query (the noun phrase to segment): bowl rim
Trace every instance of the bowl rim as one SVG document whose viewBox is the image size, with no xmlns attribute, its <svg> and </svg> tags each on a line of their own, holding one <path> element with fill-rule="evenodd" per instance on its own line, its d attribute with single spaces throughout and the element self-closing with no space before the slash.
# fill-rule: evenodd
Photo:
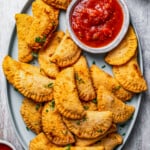
<svg viewBox="0 0 150 150">
<path fill-rule="evenodd" d="M 91 47 L 87 45 L 80 41 L 76 35 L 75 34 L 71 26 L 71 20 L 70 22 L 71 14 L 72 13 L 74 6 L 79 2 L 83 0 L 72 0 L 72 1 L 68 7 L 67 9 L 66 16 L 67 28 L 69 32 L 71 37 L 76 44 L 83 50 L 87 52 L 98 54 L 96 53 L 105 53 L 110 51 L 119 45 L 119 44 L 122 40 L 126 34 L 127 33 L 130 21 L 130 17 L 129 10 L 127 6 L 127 5 L 124 0 L 117 0 L 117 1 L 120 5 L 122 9 L 123 13 L 123 24 L 120 31 L 116 37 L 112 42 L 107 45 L 103 47 Z"/>
<path fill-rule="evenodd" d="M 9 142 L 5 140 L 1 139 L 0 140 L 0 144 L 3 144 L 11 148 L 12 150 L 16 150 L 14 146 Z"/>
</svg>

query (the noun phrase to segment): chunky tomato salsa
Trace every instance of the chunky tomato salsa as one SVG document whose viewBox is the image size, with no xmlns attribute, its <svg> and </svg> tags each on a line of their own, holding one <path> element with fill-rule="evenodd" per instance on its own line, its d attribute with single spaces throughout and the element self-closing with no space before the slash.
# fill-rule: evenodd
<svg viewBox="0 0 150 150">
<path fill-rule="evenodd" d="M 113 41 L 120 31 L 123 23 L 123 14 L 122 9 L 120 5 L 117 1 L 118 0 L 81 0 L 74 8 L 71 17 L 72 27 L 75 34 L 80 40 L 81 41 L 87 45 L 93 47 L 102 47 L 108 44 Z"/>
</svg>

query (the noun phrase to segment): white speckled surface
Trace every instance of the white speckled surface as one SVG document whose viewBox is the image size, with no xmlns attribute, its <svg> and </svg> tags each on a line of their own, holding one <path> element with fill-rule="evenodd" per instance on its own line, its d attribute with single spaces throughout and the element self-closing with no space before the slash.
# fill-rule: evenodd
<svg viewBox="0 0 150 150">
<path fill-rule="evenodd" d="M 139 35 L 142 47 L 143 52 L 144 66 L 144 74 L 149 86 L 150 86 L 150 81 L 148 80 L 150 77 L 150 69 L 149 71 L 150 65 L 150 1 L 148 0 L 126 0 L 127 4 L 129 8 L 131 17 L 134 24 L 135 25 Z M 149 89 L 144 95 L 141 105 L 138 117 L 130 137 L 127 142 L 123 150 L 150 150 L 150 141 L 149 143 L 150 135 L 150 127 L 149 129 L 150 121 L 150 102 L 149 98 L 150 92 Z M 14 14 L 19 12 L 27 1 L 28 0 L 12 0 L 14 1 L 8 0 L 1 0 L 0 3 L 0 19 L 1 17 L 0 26 L 0 63 L 1 64 L 2 58 L 6 55 L 6 51 L 8 48 L 8 44 L 10 40 L 11 33 L 15 22 L 14 18 Z M 9 141 L 13 144 L 14 144 L 17 150 L 22 150 L 21 144 L 19 142 L 16 136 L 10 120 L 6 105 L 6 96 L 4 91 L 6 90 L 3 85 L 4 83 L 4 77 L 2 72 L 1 65 L 0 64 L 0 135 L 0 139 L 5 139 Z"/>
</svg>

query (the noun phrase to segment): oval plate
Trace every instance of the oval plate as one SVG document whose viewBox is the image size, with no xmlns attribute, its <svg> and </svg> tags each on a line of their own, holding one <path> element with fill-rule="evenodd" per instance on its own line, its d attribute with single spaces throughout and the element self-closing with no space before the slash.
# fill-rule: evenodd
<svg viewBox="0 0 150 150">
<path fill-rule="evenodd" d="M 10 114 L 14 128 L 19 139 L 24 149 L 28 149 L 29 144 L 30 140 L 34 138 L 35 136 L 36 135 L 32 132 L 26 129 L 26 126 L 20 114 L 20 107 L 22 103 L 23 97 L 20 93 L 18 93 L 6 80 L 5 84 L 6 83 L 7 90 L 6 92 L 7 96 L 7 100 Z M 127 102 L 126 103 L 130 105 L 133 105 L 136 109 L 134 114 L 132 118 L 127 122 L 124 125 L 118 126 L 118 131 L 123 137 L 123 144 L 117 147 L 116 150 L 121 150 L 124 145 L 126 142 L 130 134 L 136 120 L 140 105 L 141 100 L 142 98 L 142 94 L 138 94 L 134 96 L 131 101 Z M 89 64 L 90 65 L 94 62 L 92 61 L 96 62 L 97 65 L 107 72 L 111 74 L 112 74 L 111 67 L 107 64 L 105 63 L 103 58 L 104 56 L 104 54 L 99 54 L 101 55 L 95 54 L 85 53 L 86 56 Z M 17 55 L 18 55 L 17 51 L 18 47 L 17 42 L 16 28 L 14 28 L 11 38 L 8 51 L 8 55 L 9 55 L 15 59 L 17 60 Z M 59 22 L 59 29 L 66 31 L 66 22 L 65 13 L 63 10 L 60 14 Z M 143 74 L 143 65 L 142 52 L 138 36 L 137 34 L 138 42 L 138 59 L 141 71 Z M 33 1 L 34 0 L 31 0 L 27 2 L 21 13 L 24 13 L 31 14 L 31 5 Z M 32 64 L 36 64 L 37 62 L 35 59 L 32 63 Z M 133 24 L 134 30 L 135 28 Z"/>
</svg>

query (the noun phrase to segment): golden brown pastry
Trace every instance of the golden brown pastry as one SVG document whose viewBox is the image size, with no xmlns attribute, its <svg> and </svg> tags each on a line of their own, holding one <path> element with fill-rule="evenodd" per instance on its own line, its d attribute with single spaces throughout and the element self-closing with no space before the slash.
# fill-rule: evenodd
<svg viewBox="0 0 150 150">
<path fill-rule="evenodd" d="M 61 42 L 57 48 L 54 54 L 51 58 L 50 60 L 55 63 L 60 67 L 65 67 L 69 66 L 73 64 L 78 60 L 80 56 L 81 50 L 74 42 L 71 38 L 68 32 L 69 31 L 67 31 Z"/>
<path fill-rule="evenodd" d="M 134 112 L 135 108 L 132 106 L 126 104 L 117 98 L 116 98 L 112 92 L 107 90 L 108 89 L 103 86 L 99 86 L 99 88 L 97 94 L 98 110 L 103 112 L 104 111 L 111 111 L 113 114 L 113 122 L 116 123 L 123 123 L 127 121 L 129 119 L 130 119 Z"/>
<path fill-rule="evenodd" d="M 71 146 L 69 145 L 65 147 L 53 147 L 49 150 L 105 150 L 103 146 L 91 146 L 93 147 L 88 146 L 82 147 L 78 146 L 74 147 L 76 146 Z"/>
<path fill-rule="evenodd" d="M 112 133 L 110 134 L 106 137 L 101 140 L 101 141 L 94 145 L 95 146 L 104 146 L 105 150 L 114 150 L 115 147 L 121 144 L 122 144 L 123 140 L 122 136 L 116 133 Z"/>
<path fill-rule="evenodd" d="M 109 134 L 117 131 L 117 128 L 115 124 L 112 124 L 112 126 L 110 128 L 105 134 L 93 139 L 88 139 L 80 138 L 76 137 L 76 141 L 75 145 L 78 146 L 89 146 L 97 142 L 98 140 L 99 142 L 102 138 L 107 137 L 105 136 Z"/>
<path fill-rule="evenodd" d="M 64 33 L 61 31 L 57 31 L 59 32 L 55 32 L 51 40 L 48 44 L 46 48 L 45 49 L 41 49 L 38 54 L 38 61 L 40 65 L 40 68 L 44 71 L 46 75 L 52 78 L 56 78 L 56 76 L 59 72 L 59 67 L 54 63 L 50 61 L 50 58 L 54 53 L 57 47 L 61 41 L 62 37 L 63 39 Z"/>
<path fill-rule="evenodd" d="M 97 104 L 95 102 L 91 101 L 85 102 L 86 101 L 81 101 L 82 104 L 85 110 L 95 111 L 99 108 L 97 108 Z"/>
<path fill-rule="evenodd" d="M 63 122 L 62 117 L 57 111 L 55 108 L 55 102 L 54 100 L 51 102 L 49 102 L 45 104 L 42 112 L 42 122 L 43 130 L 49 140 L 53 143 L 60 146 L 64 146 L 68 144 L 74 143 L 75 141 L 75 140 L 72 134 L 67 128 Z"/>
<path fill-rule="evenodd" d="M 28 72 L 26 72 L 22 70 L 17 70 L 15 74 L 14 83 L 14 87 L 23 95 L 28 98 L 30 98 L 35 101 L 38 102 L 40 102 L 49 101 L 53 99 L 53 88 L 54 80 L 50 79 L 39 74 L 35 74 Z"/>
<path fill-rule="evenodd" d="M 6 56 L 3 61 L 3 67 L 4 73 L 9 82 L 22 94 L 26 97 L 33 100 L 37 102 L 49 101 L 53 99 L 53 88 L 54 80 L 53 80 L 42 75 L 39 73 L 38 75 L 39 70 L 38 68 L 29 64 L 18 62 L 12 59 L 11 57 L 7 56 Z"/>
<path fill-rule="evenodd" d="M 84 117 L 85 116 L 85 112 L 83 107 L 79 99 L 75 83 L 74 75 L 74 71 L 73 67 L 69 67 L 63 70 L 57 75 L 54 87 L 54 98 L 56 103 L 56 107 L 61 114 L 66 117 L 72 119 L 80 119 Z"/>
<path fill-rule="evenodd" d="M 63 119 L 68 129 L 78 137 L 81 138 L 85 138 L 90 139 L 97 138 L 99 136 L 103 135 L 108 131 L 112 124 L 112 113 L 109 111 L 97 112 L 99 111 L 86 111 L 86 116 L 84 118 L 77 120 L 70 119 L 64 118 Z"/>
<path fill-rule="evenodd" d="M 113 92 L 115 96 L 123 101 L 130 100 L 132 97 L 133 95 L 134 94 L 126 90 L 120 85 L 118 81 L 109 74 L 104 71 L 97 66 L 96 65 L 92 65 L 90 69 L 91 76 L 94 84 L 95 89 L 98 90 L 98 87 L 101 85 L 105 86 L 108 90 Z"/>
<path fill-rule="evenodd" d="M 121 65 L 126 63 L 127 62 L 135 55 L 137 47 L 137 38 L 133 28 L 131 27 L 133 26 L 129 26 L 129 27 L 128 31 L 126 35 L 119 45 L 114 49 L 107 54 L 105 58 L 105 60 L 108 64 L 113 65 Z"/>
<path fill-rule="evenodd" d="M 42 0 L 37 0 L 32 3 L 32 10 L 34 17 L 34 19 L 30 27 L 30 29 L 28 35 L 26 37 L 27 42 L 29 46 L 33 49 L 38 50 L 40 49 L 47 44 L 49 40 L 52 36 L 52 34 L 56 28 L 58 24 L 58 19 L 59 11 L 56 9 L 50 6 L 45 4 Z"/>
<path fill-rule="evenodd" d="M 15 72 L 18 70 L 19 66 L 18 62 L 14 60 L 9 56 L 5 56 L 2 63 L 3 73 L 4 71 L 5 76 L 10 83 L 13 84 L 14 84 L 14 80 Z"/>
<path fill-rule="evenodd" d="M 147 84 L 140 70 L 137 60 L 136 56 L 134 56 L 130 61 L 125 64 L 121 66 L 113 66 L 113 72 L 116 79 L 121 85 L 123 87 L 127 90 L 131 91 L 132 92 L 139 93 L 147 90 Z"/>
<path fill-rule="evenodd" d="M 52 144 L 43 132 L 42 132 L 39 134 L 34 138 L 30 141 L 29 146 L 29 150 L 49 150 L 56 145 Z"/>
<path fill-rule="evenodd" d="M 89 70 L 86 59 L 84 56 L 81 56 L 78 61 L 74 64 L 75 76 L 77 87 L 79 95 L 79 97 L 81 100 L 88 101 L 92 100 L 96 98 L 96 94 L 94 90 L 94 88 L 92 84 L 92 80 L 91 79 Z"/>
<path fill-rule="evenodd" d="M 71 1 L 72 0 L 43 0 L 44 2 L 57 8 L 60 9 L 66 10 Z"/>
<path fill-rule="evenodd" d="M 29 31 L 31 25 L 33 21 L 33 17 L 30 16 L 26 14 L 17 14 L 15 15 L 16 23 L 17 32 L 18 42 L 18 60 L 22 62 L 30 62 L 33 58 L 32 54 L 32 50 L 28 45 L 26 39 L 26 37 Z"/>
<path fill-rule="evenodd" d="M 37 103 L 35 102 L 30 99 L 25 98 L 22 103 L 21 107 L 20 112 L 25 123 L 27 127 L 37 134 L 38 134 L 42 131 L 41 116 L 41 112 L 43 107 L 41 103 Z"/>
</svg>

